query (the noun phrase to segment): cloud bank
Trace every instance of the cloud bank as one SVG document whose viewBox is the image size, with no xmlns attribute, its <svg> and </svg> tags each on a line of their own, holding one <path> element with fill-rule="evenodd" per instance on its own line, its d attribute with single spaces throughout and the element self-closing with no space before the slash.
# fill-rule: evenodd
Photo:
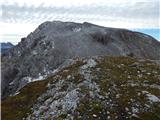
<svg viewBox="0 0 160 120">
<path fill-rule="evenodd" d="M 0 3 L 1 12 L 0 22 L 0 26 L 6 28 L 2 31 L 0 31 L 3 34 L 1 39 L 11 39 L 8 37 L 19 37 L 22 35 L 26 35 L 32 31 L 41 23 L 45 21 L 50 21 L 57 20 L 64 21 L 85 22 L 85 21 L 109 27 L 124 28 L 159 28 L 160 13 L 159 6 L 159 0 L 133 0 L 135 1 L 127 0 L 118 0 L 120 1 L 114 0 L 84 0 L 86 1 L 80 0 L 26 0 L 28 1 L 20 0 L 6 0 Z M 8 35 L 8 31 L 11 35 Z"/>
</svg>

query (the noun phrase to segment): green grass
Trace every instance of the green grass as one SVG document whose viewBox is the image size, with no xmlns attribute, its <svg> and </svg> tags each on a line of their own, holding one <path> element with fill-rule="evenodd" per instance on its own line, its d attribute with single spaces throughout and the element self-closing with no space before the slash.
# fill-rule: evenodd
<svg viewBox="0 0 160 120">
<path fill-rule="evenodd" d="M 45 91 L 46 87 L 46 85 L 48 81 L 36 81 L 38 82 L 34 82 L 29 84 L 22 89 L 18 95 L 9 97 L 1 103 L 2 116 L 2 120 L 21 120 L 22 118 L 27 116 L 27 112 L 28 113 L 32 112 L 30 110 L 31 107 L 38 97 L 39 96 Z"/>
<path fill-rule="evenodd" d="M 140 61 L 134 58 L 126 57 L 103 57 L 102 59 L 96 60 L 97 62 L 96 68 L 91 68 L 91 76 L 95 76 L 92 81 L 96 82 L 99 86 L 100 90 L 100 95 L 105 96 L 111 88 L 111 93 L 108 97 L 119 106 L 111 108 L 104 108 L 103 102 L 105 103 L 107 99 L 103 100 L 93 99 L 88 96 L 90 89 L 84 86 L 80 86 L 80 92 L 87 95 L 85 97 L 81 98 L 80 103 L 76 110 L 79 111 L 81 116 L 84 117 L 86 114 L 88 117 L 87 119 L 93 120 L 98 119 L 98 117 L 102 119 L 107 116 L 105 111 L 109 110 L 111 119 L 115 120 L 115 116 L 119 116 L 123 112 L 125 115 L 125 107 L 131 108 L 129 103 L 131 98 L 136 100 L 138 102 L 144 107 L 144 106 L 147 101 L 146 97 L 143 95 L 137 96 L 137 93 L 145 90 L 156 96 L 160 96 L 160 90 L 155 88 L 145 87 L 142 84 L 147 83 L 148 85 L 155 84 L 159 84 L 160 80 L 160 67 L 149 61 Z M 80 83 L 84 80 L 84 76 L 78 73 L 79 67 L 85 64 L 84 60 L 79 60 L 74 64 L 57 73 L 57 75 L 49 77 L 46 80 L 34 82 L 29 84 L 22 89 L 19 94 L 15 96 L 9 97 L 6 100 L 2 101 L 2 120 L 21 120 L 22 118 L 27 116 L 27 113 L 30 113 L 32 105 L 35 103 L 37 98 L 47 89 L 46 86 L 49 83 L 53 84 L 59 80 L 66 80 L 67 76 L 70 75 L 74 78 L 70 78 L 67 82 L 71 82 L 76 85 Z M 152 103 L 153 112 L 142 112 L 137 115 L 141 118 L 131 118 L 137 120 L 160 120 L 160 105 Z M 128 81 L 132 81 L 139 84 L 139 86 L 127 86 Z M 66 114 L 62 114 L 62 115 L 54 120 L 62 120 L 66 118 Z M 68 87 L 68 84 L 64 84 L 61 88 L 61 91 L 66 91 Z M 138 63 L 141 65 L 137 67 L 129 66 L 134 63 Z M 116 98 L 116 94 L 120 94 L 121 98 Z M 80 120 L 79 116 L 76 116 L 75 119 Z M 98 115 L 95 117 L 92 115 L 94 114 Z M 101 69 L 97 72 L 98 67 Z M 142 73 L 141 77 L 137 76 Z M 116 85 L 116 89 L 114 89 L 114 85 Z M 52 120 L 49 117 L 48 120 Z M 120 118 L 123 119 L 123 117 Z"/>
</svg>

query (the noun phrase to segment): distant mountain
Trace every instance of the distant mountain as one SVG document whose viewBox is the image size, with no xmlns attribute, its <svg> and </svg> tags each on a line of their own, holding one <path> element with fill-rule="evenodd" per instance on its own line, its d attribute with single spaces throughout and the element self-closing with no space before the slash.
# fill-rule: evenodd
<svg viewBox="0 0 160 120">
<path fill-rule="evenodd" d="M 7 51 L 14 46 L 12 43 L 8 42 L 6 43 L 2 42 L 1 44 L 0 42 L 1 46 L 1 53 L 3 53 Z"/>
<path fill-rule="evenodd" d="M 3 99 L 12 94 L 13 94 L 31 81 L 45 75 L 47 76 L 53 73 L 53 71 L 69 59 L 78 58 L 76 57 L 83 58 L 94 56 L 125 56 L 134 57 L 140 59 L 145 59 L 160 60 L 160 42 L 150 36 L 145 34 L 124 29 L 110 28 L 99 26 L 89 23 L 85 22 L 81 24 L 82 23 L 65 22 L 56 21 L 52 22 L 46 22 L 40 25 L 34 32 L 30 33 L 27 37 L 22 39 L 21 42 L 8 52 L 2 55 L 2 67 L 1 65 L 2 71 L 2 99 Z"/>
</svg>

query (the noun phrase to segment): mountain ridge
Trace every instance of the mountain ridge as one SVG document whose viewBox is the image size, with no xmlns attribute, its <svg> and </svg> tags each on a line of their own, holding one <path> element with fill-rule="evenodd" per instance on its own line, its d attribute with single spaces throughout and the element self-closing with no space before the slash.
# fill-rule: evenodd
<svg viewBox="0 0 160 120">
<path fill-rule="evenodd" d="M 59 65 L 63 64 L 64 60 L 71 59 L 77 57 L 105 56 L 128 56 L 143 59 L 147 59 L 160 60 L 160 42 L 149 36 L 144 34 L 131 31 L 124 29 L 108 28 L 100 26 L 85 22 L 81 24 L 81 23 L 55 21 L 52 22 L 45 22 L 38 26 L 38 27 L 35 31 L 30 33 L 26 38 L 22 38 L 20 43 L 4 54 L 2 54 L 2 99 L 7 97 L 7 96 L 15 93 L 19 89 L 27 84 L 29 82 L 25 78 L 27 77 L 36 78 L 42 75 L 49 74 L 53 72 Z"/>
<path fill-rule="evenodd" d="M 70 66 L 66 66 L 56 73 L 56 74 L 49 76 L 43 80 L 29 83 L 20 90 L 15 94 L 2 101 L 2 120 L 7 120 L 64 120 L 62 119 L 71 120 L 69 119 L 75 120 L 79 119 L 82 120 L 90 119 L 91 120 L 103 120 L 101 119 L 110 120 L 122 120 L 139 120 L 137 119 L 148 120 L 153 119 L 158 120 L 160 112 L 160 91 L 159 93 L 160 87 L 159 83 L 160 79 L 160 66 L 148 60 L 141 60 L 134 58 L 121 56 L 121 57 L 102 56 L 100 57 L 76 58 L 68 65 Z"/>
</svg>

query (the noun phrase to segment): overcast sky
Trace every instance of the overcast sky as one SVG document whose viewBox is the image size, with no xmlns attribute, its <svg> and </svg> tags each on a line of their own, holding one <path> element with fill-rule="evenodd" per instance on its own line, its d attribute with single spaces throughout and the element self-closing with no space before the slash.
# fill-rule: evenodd
<svg viewBox="0 0 160 120">
<path fill-rule="evenodd" d="M 159 26 L 160 15 L 159 0 L 5 0 L 1 0 L 0 5 L 0 32 L 1 36 L 0 40 L 1 42 L 6 41 L 10 41 L 13 43 L 19 42 L 21 37 L 25 37 L 31 32 L 40 24 L 45 21 L 50 21 L 57 20 L 64 21 L 85 22 L 85 21 L 109 27 L 123 28 L 134 29 L 159 29 L 160 25 Z"/>
</svg>

